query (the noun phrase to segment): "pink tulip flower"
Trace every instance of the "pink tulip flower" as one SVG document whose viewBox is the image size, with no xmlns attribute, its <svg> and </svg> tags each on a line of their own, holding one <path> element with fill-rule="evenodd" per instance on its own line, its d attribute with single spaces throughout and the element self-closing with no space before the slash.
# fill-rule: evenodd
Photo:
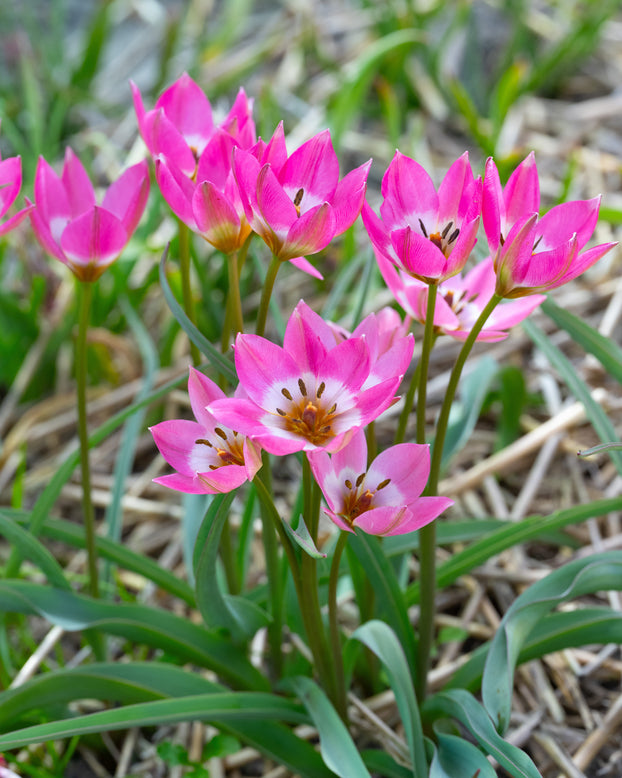
<svg viewBox="0 0 622 778">
<path fill-rule="evenodd" d="M 408 274 L 426 283 L 438 283 L 459 273 L 464 266 L 476 242 L 481 210 L 481 181 L 474 179 L 466 152 L 451 165 L 437 192 L 429 175 L 418 163 L 397 151 L 383 178 L 381 189 L 383 200 L 380 209 L 380 219 L 366 202 L 362 210 L 362 218 L 376 251 Z"/>
<path fill-rule="evenodd" d="M 310 451 L 307 455 L 314 476 L 321 489 L 328 506 L 325 512 L 343 531 L 351 532 L 360 529 L 369 534 L 386 536 L 409 533 L 424 526 L 439 516 L 453 501 L 444 497 L 421 497 L 428 479 L 430 467 L 429 445 L 401 444 L 388 448 L 377 456 L 368 468 L 367 463 L 367 446 L 364 432 L 359 429 L 353 435 L 347 445 L 330 456 L 324 451 Z"/>
<path fill-rule="evenodd" d="M 501 187 L 498 171 L 492 158 L 487 160 L 483 191 L 483 221 L 497 276 L 496 293 L 503 297 L 516 298 L 553 289 L 575 278 L 592 265 L 616 244 L 606 243 L 583 251 L 593 233 L 598 217 L 600 197 L 585 201 L 572 201 L 555 206 L 542 217 L 538 217 L 540 197 L 535 158 L 532 152 L 513 172 L 505 188 Z"/>
<path fill-rule="evenodd" d="M 244 149 L 255 143 L 255 126 L 252 117 L 252 102 L 241 88 L 228 115 L 218 126 L 214 124 L 210 102 L 201 88 L 188 74 L 186 72 L 158 98 L 153 109 L 146 112 L 139 89 L 130 81 L 140 133 L 152 156 L 166 158 L 182 171 L 186 176 L 193 177 L 196 171 L 198 162 L 212 136 L 219 128 L 232 136 Z"/>
<path fill-rule="evenodd" d="M 29 215 L 37 238 L 46 251 L 68 266 L 81 281 L 90 282 L 97 280 L 104 271 L 121 253 L 135 229 L 143 213 L 149 193 L 149 175 L 146 161 L 128 168 L 108 189 L 100 207 L 96 203 L 95 192 L 84 168 L 71 149 L 67 148 L 62 174 L 60 178 L 43 158 L 39 158 L 34 185 L 35 206 Z"/>
<path fill-rule="evenodd" d="M 284 345 L 287 350 L 303 349 L 303 338 L 311 338 L 315 335 L 321 342 L 327 351 L 350 337 L 365 337 L 372 364 L 369 376 L 363 385 L 364 389 L 398 375 L 404 375 L 410 365 L 414 348 L 414 338 L 409 332 L 410 321 L 403 322 L 396 310 L 386 307 L 377 314 L 371 312 L 351 333 L 331 322 L 327 322 L 301 300 L 290 318 L 286 329 Z M 297 337 L 301 339 L 299 345 L 295 345 L 293 340 Z"/>
<path fill-rule="evenodd" d="M 299 268 L 317 277 L 322 277 L 304 257 L 323 250 L 334 237 L 341 234 L 352 225 L 360 213 L 363 204 L 370 161 L 352 171 L 339 181 L 339 163 L 332 145 L 329 130 L 325 130 L 312 138 L 297 149 L 284 160 L 260 161 L 254 153 L 235 148 L 233 168 L 248 220 L 252 228 L 266 243 L 276 258 L 282 261 L 290 260 Z"/>
<path fill-rule="evenodd" d="M 478 262 L 468 273 L 454 276 L 438 285 L 434 316 L 435 332 L 463 341 L 467 338 L 477 320 L 495 292 L 496 278 L 491 257 Z M 429 286 L 398 269 L 378 251 L 376 256 L 381 273 L 396 300 L 409 315 L 424 324 L 426 319 Z M 497 305 L 477 337 L 477 341 L 494 342 L 506 339 L 509 329 L 522 321 L 547 298 L 543 295 L 533 295 L 528 298 L 510 301 Z"/>
<path fill-rule="evenodd" d="M 4 218 L 18 196 L 21 187 L 22 179 L 21 158 L 18 156 L 2 160 L 0 156 L 0 219 Z M 28 206 L 7 219 L 4 223 L 0 224 L 0 236 L 7 233 L 18 225 L 30 211 L 32 206 Z"/>
<path fill-rule="evenodd" d="M 283 349 L 258 335 L 238 334 L 235 346 L 236 369 L 247 399 L 225 399 L 210 403 L 208 409 L 218 420 L 255 440 L 270 453 L 281 455 L 303 450 L 308 451 L 320 448 L 333 452 L 346 444 L 355 429 L 364 426 L 377 417 L 393 403 L 402 375 L 394 373 L 380 382 L 365 386 L 373 367 L 373 360 L 365 337 L 352 337 L 337 344 L 326 340 L 323 333 L 316 333 L 297 311 L 288 322 Z"/>
<path fill-rule="evenodd" d="M 206 407 L 211 403 L 226 396 L 208 377 L 191 367 L 188 388 L 191 407 L 196 420 L 168 420 L 155 425 L 149 429 L 160 452 L 177 473 L 154 478 L 155 482 L 181 492 L 214 494 L 232 491 L 247 480 L 251 481 L 262 464 L 258 446 L 247 438 L 221 424 Z"/>
</svg>

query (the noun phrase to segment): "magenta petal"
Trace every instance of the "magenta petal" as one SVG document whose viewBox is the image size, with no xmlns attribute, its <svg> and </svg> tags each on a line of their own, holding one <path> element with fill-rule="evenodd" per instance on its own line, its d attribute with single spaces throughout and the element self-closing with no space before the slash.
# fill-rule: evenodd
<svg viewBox="0 0 622 778">
<path fill-rule="evenodd" d="M 357 529 L 361 529 L 368 534 L 380 536 L 395 534 L 402 534 L 410 530 L 402 529 L 403 523 L 411 518 L 411 513 L 405 505 L 400 506 L 385 506 L 373 508 L 362 513 L 355 519 L 354 525 Z"/>
<path fill-rule="evenodd" d="M 356 392 L 362 385 L 369 374 L 370 368 L 370 355 L 364 338 L 351 338 L 340 343 L 328 352 L 322 364 L 321 375 L 322 379 L 327 381 L 330 379 L 350 392 Z M 330 398 L 330 388 L 327 389 L 323 398 L 328 405 L 332 404 L 332 398 Z"/>
<path fill-rule="evenodd" d="M 322 274 L 304 257 L 295 257 L 291 259 L 290 258 L 289 262 L 303 272 L 304 272 L 319 280 L 323 280 L 324 278 Z"/>
<path fill-rule="evenodd" d="M 68 262 L 60 247 L 52 235 L 47 222 L 43 219 L 41 211 L 38 207 L 34 207 L 29 213 L 32 227 L 35 234 L 38 240 L 44 249 L 53 256 L 65 264 Z"/>
<path fill-rule="evenodd" d="M 83 214 L 96 204 L 95 194 L 91 183 L 87 173 L 79 159 L 68 146 L 65 153 L 65 160 L 61 179 L 66 192 L 70 208 L 71 216 L 74 219 Z"/>
<path fill-rule="evenodd" d="M 302 372 L 311 372 L 316 374 L 328 351 L 336 345 L 336 341 L 334 333 L 327 323 L 301 300 L 297 305 L 287 323 L 284 336 L 283 349 L 294 357 Z"/>
<path fill-rule="evenodd" d="M 127 169 L 108 189 L 102 203 L 102 208 L 114 214 L 123 224 L 129 235 L 133 233 L 145 209 L 149 193 L 149 171 L 147 163 L 143 161 Z"/>
<path fill-rule="evenodd" d="M 510 227 L 526 215 L 531 213 L 538 212 L 540 207 L 540 191 L 534 152 L 531 153 L 519 164 L 510 177 L 503 192 L 505 207 L 505 216 L 506 222 Z"/>
<path fill-rule="evenodd" d="M 578 255 L 564 273 L 552 283 L 547 284 L 547 289 L 555 288 L 575 278 L 589 268 L 599 259 L 618 244 L 616 243 L 605 243 L 587 250 Z"/>
<path fill-rule="evenodd" d="M 590 239 L 597 223 L 600 200 L 600 196 L 587 201 L 574 201 L 563 203 L 554 207 L 539 220 L 536 233 L 537 236 L 542 236 L 542 240 L 539 246 L 540 250 L 553 248 L 570 240 L 572 236 L 576 234 L 578 246 L 580 250 Z"/>
<path fill-rule="evenodd" d="M 7 233 L 19 225 L 29 213 L 33 210 L 34 206 L 31 204 L 16 213 L 0 225 L 0 236 Z"/>
<path fill-rule="evenodd" d="M 235 363 L 239 378 L 247 393 L 249 398 L 261 407 L 276 412 L 276 408 L 284 401 L 280 389 L 290 383 L 296 383 L 302 372 L 295 360 L 297 356 L 288 354 L 281 348 L 264 338 L 254 335 L 238 335 L 235 346 Z"/>
<path fill-rule="evenodd" d="M 332 208 L 327 202 L 317 207 L 304 213 L 294 222 L 289 230 L 283 248 L 278 252 L 279 259 L 292 259 L 300 255 L 314 254 L 326 247 L 334 237 L 335 219 Z"/>
<path fill-rule="evenodd" d="M 461 220 L 466 212 L 470 197 L 470 189 L 474 182 L 473 174 L 469 163 L 468 152 L 464 152 L 449 168 L 438 190 L 438 199 L 439 203 L 438 218 L 439 224 L 444 224 L 457 217 Z"/>
<path fill-rule="evenodd" d="M 395 255 L 389 234 L 382 221 L 368 204 L 364 201 L 361 213 L 362 221 L 376 250 L 393 261 L 395 261 Z"/>
<path fill-rule="evenodd" d="M 431 219 L 436 221 L 439 204 L 438 196 L 431 178 L 421 165 L 397 151 L 385 174 L 382 183 L 381 190 L 384 200 L 381 210 L 382 216 L 388 228 L 402 227 L 407 223 L 417 224 L 420 217 L 425 221 Z"/>
<path fill-rule="evenodd" d="M 360 474 L 365 472 L 367 468 L 367 455 L 368 449 L 364 431 L 361 429 L 357 429 L 352 436 L 348 444 L 332 455 L 332 464 L 334 471 L 338 476 L 342 470 L 350 469 L 356 478 Z"/>
<path fill-rule="evenodd" d="M 425 444 L 418 444 L 406 443 L 393 446 L 381 452 L 371 464 L 366 477 L 366 485 L 371 489 L 376 490 L 379 484 L 389 479 L 390 483 L 376 493 L 374 502 L 375 506 L 409 504 L 418 499 L 425 487 L 428 479 L 430 468 L 430 459 L 429 446 Z"/>
<path fill-rule="evenodd" d="M 197 229 L 192 207 L 192 198 L 194 194 L 195 186 L 189 178 L 171 161 L 158 159 L 155 164 L 155 173 L 157 182 L 161 192 L 168 205 L 178 217 L 194 231 Z"/>
<path fill-rule="evenodd" d="M 482 197 L 482 221 L 491 252 L 495 253 L 499 246 L 502 227 L 501 218 L 505 211 L 503 199 L 503 193 L 497 168 L 491 156 L 486 163 Z"/>
<path fill-rule="evenodd" d="M 430 279 L 439 279 L 444 276 L 447 266 L 447 261 L 443 253 L 433 242 L 414 231 L 409 226 L 403 229 L 396 230 L 391 233 L 391 241 L 395 252 L 399 258 L 401 264 L 406 271 L 423 280 Z"/>
<path fill-rule="evenodd" d="M 162 108 L 167 117 L 183 136 L 189 146 L 194 148 L 200 154 L 213 131 L 213 123 L 211 106 L 204 92 L 185 71 L 181 77 L 158 98 L 155 108 Z"/>
<path fill-rule="evenodd" d="M 197 186 L 192 199 L 192 208 L 197 227 L 207 241 L 226 254 L 231 254 L 237 250 L 245 237 L 241 234 L 241 222 L 239 216 L 227 197 L 210 182 L 205 181 Z"/>
<path fill-rule="evenodd" d="M 334 235 L 340 235 L 352 225 L 361 212 L 365 196 L 367 178 L 371 164 L 371 159 L 368 162 L 353 170 L 340 181 L 331 202 L 335 217 L 335 224 Z"/>
<path fill-rule="evenodd" d="M 213 470 L 209 470 L 198 474 L 197 479 L 202 485 L 216 493 L 224 493 L 232 491 L 242 485 L 247 479 L 246 469 L 240 465 L 224 465 Z"/>
<path fill-rule="evenodd" d="M 43 157 L 39 157 L 34 184 L 34 194 L 38 220 L 40 220 L 45 224 L 52 239 L 55 243 L 60 243 L 60 237 L 71 216 L 70 204 L 62 181 Z"/>
<path fill-rule="evenodd" d="M 312 138 L 297 149 L 290 155 L 279 173 L 279 181 L 283 188 L 293 196 L 300 187 L 304 190 L 303 198 L 311 196 L 316 203 L 331 200 L 337 186 L 339 175 L 339 164 L 337 156 L 333 148 L 329 131 L 325 130 Z"/>
<path fill-rule="evenodd" d="M 15 200 L 19 192 L 22 183 L 21 162 L 20 157 L 12 157 L 4 160 L 0 161 L 0 219 L 4 216 Z"/>
<path fill-rule="evenodd" d="M 170 120 L 161 108 L 150 112 L 145 116 L 144 127 L 149 139 L 149 148 L 154 158 L 160 156 L 178 166 L 185 175 L 191 176 L 195 173 L 196 161 L 195 155 L 178 129 Z"/>
<path fill-rule="evenodd" d="M 286 234 L 290 227 L 297 219 L 298 215 L 292 199 L 286 193 L 269 165 L 264 165 L 259 172 L 257 179 L 257 205 L 263 218 L 272 230 L 277 233 Z M 292 257 L 305 252 L 294 252 Z"/>
<path fill-rule="evenodd" d="M 217 130 L 205 148 L 198 161 L 196 177 L 197 182 L 209 181 L 222 191 L 232 168 L 232 159 L 233 149 L 236 144 L 234 138 L 224 130 Z"/>
<path fill-rule="evenodd" d="M 93 272 L 96 278 L 110 264 L 118 257 L 128 240 L 127 232 L 120 221 L 113 215 L 99 207 L 95 207 L 69 223 L 62 234 L 61 247 L 73 269 L 77 274 L 86 273 L 89 277 L 84 276 L 84 280 L 96 280 L 88 275 Z M 84 266 L 89 266 L 91 270 L 86 270 Z"/>
</svg>

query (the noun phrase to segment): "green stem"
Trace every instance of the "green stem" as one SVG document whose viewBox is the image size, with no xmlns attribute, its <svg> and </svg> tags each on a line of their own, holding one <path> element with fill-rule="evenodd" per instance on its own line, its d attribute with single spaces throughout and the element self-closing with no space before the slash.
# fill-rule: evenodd
<svg viewBox="0 0 622 778">
<path fill-rule="evenodd" d="M 226 260 L 228 269 L 228 282 L 229 286 L 228 293 L 228 301 L 231 311 L 234 334 L 240 333 L 244 331 L 243 319 L 241 303 L 239 279 L 239 268 L 237 252 L 228 256 Z"/>
<path fill-rule="evenodd" d="M 262 537 L 270 598 L 272 620 L 268 628 L 268 635 L 270 647 L 270 663 L 274 678 L 279 679 L 282 673 L 283 660 L 282 645 L 282 619 L 283 599 L 282 582 L 280 571 L 279 557 L 275 534 L 275 529 L 271 511 L 266 508 L 262 501 L 261 511 L 262 523 Z M 259 479 L 270 497 L 270 502 L 274 508 L 272 497 L 270 461 L 268 453 L 264 451 L 262 455 L 263 463 Z"/>
<path fill-rule="evenodd" d="M 80 445 L 81 478 L 82 490 L 82 503 L 88 565 L 89 590 L 93 598 L 99 598 L 99 590 L 97 556 L 95 537 L 95 519 L 91 491 L 86 392 L 87 376 L 87 338 L 93 289 L 92 283 L 77 281 L 79 302 L 78 335 L 75 355 L 77 390 L 78 429 Z"/>
<path fill-rule="evenodd" d="M 438 286 L 434 284 L 428 286 L 428 295 L 424 335 L 420 363 L 421 367 L 419 377 L 419 387 L 417 397 L 416 422 L 416 442 L 420 444 L 425 444 L 425 419 L 428 371 L 431 351 L 434 343 L 434 315 Z"/>
<path fill-rule="evenodd" d="M 280 260 L 273 256 L 267 272 L 262 291 L 260 303 L 257 315 L 256 334 L 260 335 L 264 334 L 268 311 L 273 289 L 277 274 L 281 264 Z"/>
<path fill-rule="evenodd" d="M 417 699 L 422 703 L 425 699 L 427 687 L 427 677 L 434 631 L 436 580 L 436 529 L 435 522 L 431 522 L 420 530 L 420 581 L 421 591 L 418 660 L 417 665 L 419 672 L 416 685 Z M 447 431 L 450 410 L 456 393 L 458 384 L 465 362 L 480 332 L 489 316 L 502 298 L 495 294 L 481 313 L 468 336 L 457 358 L 451 374 L 437 423 L 432 453 L 430 472 L 426 495 L 437 495 L 444 442 Z"/>
<path fill-rule="evenodd" d="M 336 708 L 343 720 L 347 723 L 347 699 L 345 683 L 341 637 L 339 631 L 337 601 L 337 589 L 338 585 L 340 560 L 348 538 L 348 533 L 340 532 L 333 554 L 330 572 L 328 594 L 329 624 L 330 636 L 336 680 Z"/>
<path fill-rule="evenodd" d="M 234 595 L 240 593 L 240 584 L 235 559 L 235 554 L 231 538 L 231 529 L 229 517 L 226 518 L 221 535 L 219 546 L 221 561 L 222 561 L 229 592 Z"/>
<path fill-rule="evenodd" d="M 413 372 L 400 416 L 394 442 L 394 444 L 399 444 L 404 442 L 406 435 L 406 431 L 409 417 L 413 407 L 415 395 L 419 382 L 419 377 L 421 370 L 421 363 L 419 360 Z"/>
<path fill-rule="evenodd" d="M 191 322 L 196 325 L 190 278 L 190 231 L 187 225 L 178 219 L 178 232 L 182 289 L 183 306 L 186 314 Z M 198 348 L 191 340 L 190 345 L 192 361 L 195 366 L 199 365 L 201 361 L 201 356 Z"/>
</svg>

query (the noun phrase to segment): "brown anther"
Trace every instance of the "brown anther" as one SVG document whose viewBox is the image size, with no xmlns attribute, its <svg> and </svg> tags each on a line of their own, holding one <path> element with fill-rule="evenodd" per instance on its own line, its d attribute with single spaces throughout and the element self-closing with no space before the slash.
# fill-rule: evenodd
<svg viewBox="0 0 622 778">
<path fill-rule="evenodd" d="M 211 442 L 209 440 L 205 439 L 197 439 L 196 441 L 195 439 L 195 444 L 205 445 L 209 447 L 213 447 Z"/>
<path fill-rule="evenodd" d="M 326 386 L 324 382 L 321 382 L 321 383 L 316 392 L 316 396 L 319 400 L 325 390 Z"/>
<path fill-rule="evenodd" d="M 304 193 L 304 189 L 300 188 L 295 195 L 293 203 L 295 207 L 296 211 L 298 217 L 300 217 L 301 211 L 300 204 L 302 200 Z"/>
<path fill-rule="evenodd" d="M 304 382 L 301 378 L 299 379 L 298 380 L 298 384 L 300 391 L 303 396 L 307 396 L 307 390 Z"/>
<path fill-rule="evenodd" d="M 441 235 L 442 238 L 445 239 L 450 229 L 453 224 L 453 221 L 450 221 L 445 227 Z"/>
<path fill-rule="evenodd" d="M 452 243 L 456 240 L 460 233 L 460 231 L 457 227 L 451 234 L 448 239 L 447 241 L 448 245 Z"/>
<path fill-rule="evenodd" d="M 424 237 L 428 238 L 428 234 L 422 220 L 419 217 L 419 224 L 421 229 L 424 236 Z"/>
<path fill-rule="evenodd" d="M 331 415 L 335 413 L 337 406 L 337 405 L 335 402 L 328 411 L 328 414 Z"/>
<path fill-rule="evenodd" d="M 534 244 L 533 247 L 532 251 L 535 251 L 537 247 L 541 241 L 543 237 L 543 235 L 541 235 Z"/>
<path fill-rule="evenodd" d="M 280 408 L 276 408 L 277 413 L 281 416 L 284 417 L 288 416 L 287 415 L 287 413 L 281 409 Z"/>
<path fill-rule="evenodd" d="M 293 398 L 291 394 L 287 388 L 282 388 L 281 391 L 282 395 L 286 397 L 288 400 L 293 401 Z"/>
<path fill-rule="evenodd" d="M 383 481 L 377 486 L 377 491 L 382 489 L 389 485 L 392 479 L 388 478 Z"/>
<path fill-rule="evenodd" d="M 361 473 L 357 478 L 356 481 L 356 487 L 358 488 L 362 483 L 365 477 L 365 473 Z"/>
<path fill-rule="evenodd" d="M 221 438 L 226 441 L 227 439 L 227 435 L 221 428 L 217 427 L 215 429 L 214 427 L 214 432 Z"/>
<path fill-rule="evenodd" d="M 352 488 L 352 484 L 350 480 L 349 479 L 345 479 L 344 483 L 347 488 L 351 490 Z"/>
</svg>

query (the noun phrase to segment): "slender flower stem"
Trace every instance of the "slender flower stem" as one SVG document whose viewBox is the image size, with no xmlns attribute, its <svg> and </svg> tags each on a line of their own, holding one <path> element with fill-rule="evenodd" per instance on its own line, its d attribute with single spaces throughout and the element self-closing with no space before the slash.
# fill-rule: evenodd
<svg viewBox="0 0 622 778">
<path fill-rule="evenodd" d="M 231 528 L 228 516 L 224 523 L 219 545 L 220 555 L 224 570 L 228 588 L 231 594 L 239 594 L 240 590 L 240 585 L 233 546 L 231 539 Z"/>
<path fill-rule="evenodd" d="M 275 536 L 275 529 L 271 512 L 262 502 L 261 510 L 262 522 L 262 536 L 271 606 L 272 620 L 268 628 L 268 632 L 270 647 L 270 660 L 274 679 L 281 677 L 283 661 L 282 646 L 282 618 L 283 596 L 278 549 Z M 272 495 L 270 465 L 268 452 L 263 451 L 262 455 L 263 465 L 257 480 L 260 480 L 268 495 Z M 274 505 L 271 496 L 269 501 Z"/>
<path fill-rule="evenodd" d="M 76 368 L 78 423 L 81 463 L 82 503 L 88 565 L 89 591 L 94 598 L 99 598 L 99 590 L 94 509 L 91 497 L 91 486 L 89 452 L 86 395 L 87 373 L 87 338 L 93 289 L 92 283 L 77 281 L 79 302 L 78 334 L 75 357 Z"/>
<path fill-rule="evenodd" d="M 259 307 L 257 315 L 256 334 L 260 335 L 264 334 L 270 300 L 277 274 L 281 264 L 280 260 L 273 256 L 266 275 Z"/>
<path fill-rule="evenodd" d="M 330 636 L 336 679 L 336 691 L 337 695 L 336 708 L 345 723 L 347 717 L 347 702 L 345 682 L 341 639 L 339 631 L 337 601 L 337 591 L 339 576 L 339 569 L 341 557 L 347 542 L 348 533 L 340 532 L 333 554 L 330 572 L 328 595 L 329 622 Z"/>
<path fill-rule="evenodd" d="M 239 275 L 238 252 L 235 252 L 226 258 L 228 270 L 228 306 L 231 312 L 234 335 L 244 331 L 240 292 Z"/>
<path fill-rule="evenodd" d="M 419 360 L 413 372 L 400 416 L 394 442 L 396 445 L 404 442 L 406 435 L 408 420 L 414 404 L 414 400 L 419 382 L 419 378 L 421 370 L 421 363 Z"/>
<path fill-rule="evenodd" d="M 420 361 L 421 367 L 419 377 L 419 386 L 417 396 L 416 423 L 416 441 L 420 444 L 425 443 L 425 418 L 428 372 L 430 356 L 434 340 L 434 317 L 436 300 L 438 288 L 437 284 L 433 284 L 428 286 L 428 295 L 424 336 Z"/>
<path fill-rule="evenodd" d="M 427 597 L 422 600 L 420 608 L 418 651 L 416 690 L 418 699 L 423 700 L 425 696 L 430 653 L 433 640 L 435 608 L 436 574 L 436 522 L 431 522 L 419 530 L 420 544 L 419 549 L 420 577 L 422 588 L 425 586 Z M 429 285 L 424 335 L 420 364 L 419 383 L 417 397 L 416 422 L 416 441 L 420 444 L 425 443 L 425 418 L 428 370 L 431 351 L 434 341 L 434 316 L 438 285 Z"/>
<path fill-rule="evenodd" d="M 196 325 L 190 278 L 190 231 L 187 225 L 178 219 L 178 230 L 180 261 L 180 266 L 182 285 L 182 294 L 184 311 L 192 323 Z M 190 342 L 192 361 L 195 366 L 201 364 L 201 357 L 200 352 L 194 343 Z"/>
<path fill-rule="evenodd" d="M 420 564 L 421 608 L 417 665 L 419 673 L 416 686 L 417 698 L 421 703 L 425 699 L 427 687 L 427 678 L 431 648 L 433 640 L 436 584 L 436 571 L 435 564 L 436 538 L 435 521 L 420 529 Z M 451 374 L 437 423 L 432 455 L 430 473 L 425 495 L 437 495 L 444 442 L 448 425 L 449 415 L 460 377 L 467 358 L 480 332 L 491 313 L 502 298 L 495 294 L 480 315 L 468 336 L 457 358 Z"/>
</svg>

